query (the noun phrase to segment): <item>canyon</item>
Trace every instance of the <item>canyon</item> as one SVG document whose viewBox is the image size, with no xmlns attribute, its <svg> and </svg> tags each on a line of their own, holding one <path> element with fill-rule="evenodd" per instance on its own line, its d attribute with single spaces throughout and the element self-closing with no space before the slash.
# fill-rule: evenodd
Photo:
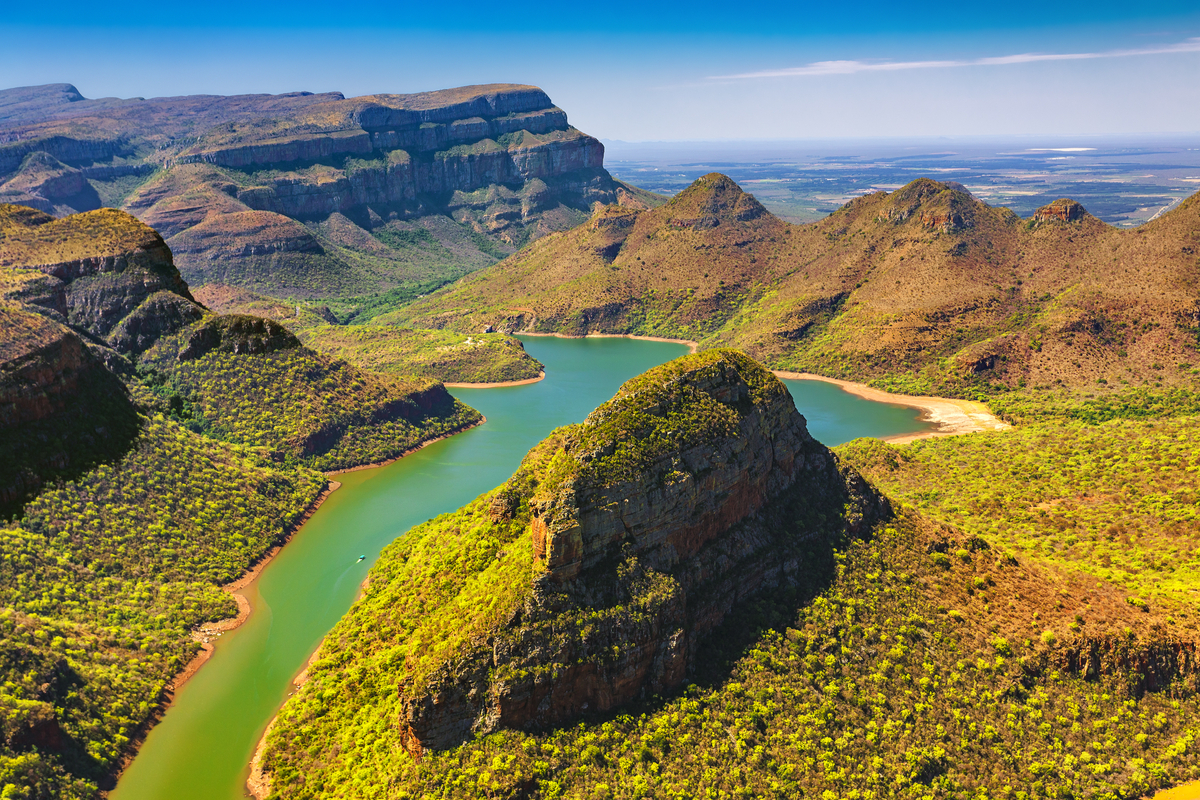
<svg viewBox="0 0 1200 800">
<path fill-rule="evenodd" d="M 648 204 L 656 197 L 614 180 L 603 167 L 603 144 L 569 125 L 566 114 L 535 86 L 499 84 L 411 94 L 347 98 L 339 93 L 88 100 L 67 83 L 0 91 L 0 201 L 25 205 L 60 216 L 113 204 L 133 214 L 166 236 L 189 284 L 219 283 L 240 285 L 282 296 L 327 297 L 383 291 L 414 282 L 444 281 L 494 261 L 524 243 L 583 221 L 596 203 Z"/>
</svg>

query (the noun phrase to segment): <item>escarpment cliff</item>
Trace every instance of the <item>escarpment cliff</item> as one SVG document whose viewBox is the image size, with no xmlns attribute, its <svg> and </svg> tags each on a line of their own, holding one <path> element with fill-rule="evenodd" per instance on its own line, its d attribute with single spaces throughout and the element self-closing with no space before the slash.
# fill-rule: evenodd
<svg viewBox="0 0 1200 800">
<path fill-rule="evenodd" d="M 313 719 L 316 696 L 354 705 L 389 684 L 387 711 L 398 725 L 396 745 L 416 756 L 501 728 L 535 729 L 561 724 L 588 712 L 603 712 L 681 685 L 703 653 L 706 639 L 737 605 L 765 589 L 803 582 L 824 571 L 832 543 L 862 531 L 891 513 L 887 502 L 811 437 L 785 386 L 751 359 L 734 351 L 719 350 L 678 359 L 632 380 L 582 424 L 558 430 L 532 451 L 509 482 L 459 511 L 433 520 L 396 541 L 374 569 L 365 598 L 328 638 L 300 696 L 284 709 L 264 761 L 267 771 L 283 770 L 291 782 L 303 772 L 288 738 Z M 352 687 L 341 670 L 350 660 L 365 681 Z"/>
<path fill-rule="evenodd" d="M 118 204 L 170 237 L 184 236 L 175 248 L 183 273 L 192 284 L 227 282 L 283 294 L 322 296 L 378 291 L 411 281 L 445 280 L 490 263 L 526 241 L 578 224 L 596 203 L 645 203 L 603 170 L 603 144 L 570 126 L 566 115 L 536 86 L 498 84 L 405 95 L 375 95 L 350 99 L 336 93 L 92 101 L 68 86 L 31 87 L 0 92 L 0 199 L 59 214 Z M 301 253 L 293 247 L 296 227 L 307 241 Z"/>
</svg>

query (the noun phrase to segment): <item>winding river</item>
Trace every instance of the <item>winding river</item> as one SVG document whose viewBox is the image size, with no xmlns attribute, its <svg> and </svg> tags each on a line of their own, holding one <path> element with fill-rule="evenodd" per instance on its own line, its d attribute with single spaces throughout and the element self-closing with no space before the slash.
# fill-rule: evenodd
<svg viewBox="0 0 1200 800">
<path fill-rule="evenodd" d="M 688 351 L 686 345 L 616 339 L 526 338 L 526 350 L 546 365 L 546 379 L 530 385 L 488 389 L 455 389 L 453 393 L 488 417 L 484 425 L 433 444 L 390 465 L 338 476 L 342 484 L 244 592 L 254 609 L 246 623 L 218 640 L 213 656 L 178 693 L 171 708 L 152 732 L 110 796 L 115 800 L 242 800 L 249 762 L 259 737 L 289 692 L 292 682 L 324 635 L 348 609 L 381 549 L 412 526 L 459 506 L 508 479 L 526 452 L 557 426 L 577 422 L 614 394 L 623 381 Z M 829 446 L 860 436 L 886 436 L 923 430 L 917 409 L 862 400 L 830 384 L 811 381 L 786 381 L 814 436 Z"/>
</svg>

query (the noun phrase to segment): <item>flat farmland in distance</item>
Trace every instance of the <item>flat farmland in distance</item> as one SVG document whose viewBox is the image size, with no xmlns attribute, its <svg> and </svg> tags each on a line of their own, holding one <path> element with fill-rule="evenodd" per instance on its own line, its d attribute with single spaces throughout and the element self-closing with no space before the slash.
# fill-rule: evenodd
<svg viewBox="0 0 1200 800">
<path fill-rule="evenodd" d="M 793 222 L 808 222 L 823 218 L 853 198 L 875 190 L 892 191 L 919 177 L 962 183 L 978 198 L 994 206 L 1006 206 L 1024 218 L 1053 200 L 1067 196 L 1081 203 L 1095 216 L 1116 227 L 1136 227 L 1200 190 L 1200 135 L 1168 137 L 1013 137 L 994 140 L 968 137 L 902 140 L 670 142 L 606 142 L 606 164 L 613 176 L 657 193 L 675 194 L 704 174 L 717 170 L 731 177 L 776 215 Z"/>
</svg>

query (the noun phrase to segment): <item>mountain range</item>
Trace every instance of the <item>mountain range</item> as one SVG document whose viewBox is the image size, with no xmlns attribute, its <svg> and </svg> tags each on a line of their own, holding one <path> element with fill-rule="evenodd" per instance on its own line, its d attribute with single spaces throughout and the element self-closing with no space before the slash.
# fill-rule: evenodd
<svg viewBox="0 0 1200 800">
<path fill-rule="evenodd" d="M 391 318 L 414 326 L 474 330 L 536 331 L 581 335 L 594 332 L 652 335 L 697 340 L 701 346 L 735 346 L 776 368 L 881 382 L 919 391 L 969 391 L 983 383 L 998 389 L 1055 385 L 1187 384 L 1200 358 L 1200 196 L 1195 196 L 1153 221 L 1134 230 L 1117 230 L 1094 218 L 1079 204 L 1065 198 L 1045 206 L 1027 220 L 974 199 L 961 185 L 919 179 L 896 191 L 866 194 L 817 223 L 797 226 L 777 219 L 727 177 L 712 173 L 653 210 L 608 205 L 576 229 L 540 239 L 510 258 L 406 307 Z"/>
<path fill-rule="evenodd" d="M 570 126 L 564 113 L 536 86 L 497 84 L 415 94 L 345 98 L 341 93 L 86 99 L 68 83 L 0 91 L 0 202 L 18 203 L 58 215 L 109 207 L 126 209 L 165 236 L 189 284 L 220 283 L 238 285 L 285 297 L 340 297 L 439 283 L 495 261 L 524 243 L 586 220 L 594 203 L 653 203 L 656 196 L 615 181 L 603 168 L 603 144 Z"/>
</svg>

